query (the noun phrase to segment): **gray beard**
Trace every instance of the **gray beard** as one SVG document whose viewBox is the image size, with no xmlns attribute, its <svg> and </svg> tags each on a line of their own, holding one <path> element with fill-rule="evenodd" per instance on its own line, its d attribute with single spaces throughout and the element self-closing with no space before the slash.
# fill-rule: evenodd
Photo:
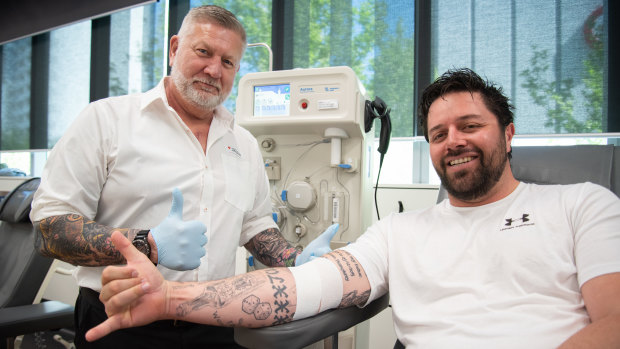
<svg viewBox="0 0 620 349">
<path fill-rule="evenodd" d="M 227 96 L 222 95 L 205 97 L 197 90 L 192 87 L 192 81 L 187 79 L 173 66 L 170 76 L 177 89 L 183 98 L 188 101 L 197 106 L 207 110 L 212 110 L 223 103 Z"/>
</svg>

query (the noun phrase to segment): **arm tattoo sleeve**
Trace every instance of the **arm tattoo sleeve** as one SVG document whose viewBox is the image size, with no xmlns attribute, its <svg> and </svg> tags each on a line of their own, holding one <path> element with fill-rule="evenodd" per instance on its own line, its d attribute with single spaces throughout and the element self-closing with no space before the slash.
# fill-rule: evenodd
<svg viewBox="0 0 620 349">
<path fill-rule="evenodd" d="M 249 252 L 263 264 L 272 267 L 289 267 L 294 266 L 295 260 L 298 254 L 301 253 L 301 248 L 296 248 L 290 245 L 283 237 L 278 230 L 270 228 L 270 229 L 265 230 L 253 237 L 249 242 L 244 245 Z"/>
<path fill-rule="evenodd" d="M 111 233 L 115 230 L 119 230 L 126 236 L 137 233 L 138 229 L 118 229 L 102 225 L 92 221 L 88 221 L 82 216 L 75 214 L 68 214 L 49 217 L 33 223 L 35 231 L 35 247 L 39 253 L 45 256 L 59 259 L 74 265 L 89 266 L 100 266 L 126 263 L 125 259 L 113 246 L 110 239 Z"/>
<path fill-rule="evenodd" d="M 282 269 L 267 269 L 263 271 L 243 274 L 233 278 L 212 282 L 199 283 L 197 287 L 202 288 L 198 296 L 186 302 L 179 304 L 176 308 L 176 316 L 183 318 L 189 316 L 198 311 L 212 311 L 212 317 L 219 326 L 243 326 L 245 322 L 249 327 L 256 320 L 261 321 L 262 325 L 273 325 L 292 321 L 293 312 L 285 279 L 281 277 Z M 240 307 L 240 312 L 230 310 L 234 308 L 223 309 L 230 306 Z"/>
</svg>

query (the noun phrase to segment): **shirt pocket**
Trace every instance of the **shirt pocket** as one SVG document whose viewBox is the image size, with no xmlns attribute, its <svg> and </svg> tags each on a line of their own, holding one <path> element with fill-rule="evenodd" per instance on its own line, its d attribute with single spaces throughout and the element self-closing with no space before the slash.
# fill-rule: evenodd
<svg viewBox="0 0 620 349">
<path fill-rule="evenodd" d="M 225 183 L 225 200 L 242 211 L 246 212 L 250 210 L 254 201 L 255 193 L 254 179 L 251 174 L 249 161 L 222 154 L 222 161 L 226 176 Z"/>
</svg>

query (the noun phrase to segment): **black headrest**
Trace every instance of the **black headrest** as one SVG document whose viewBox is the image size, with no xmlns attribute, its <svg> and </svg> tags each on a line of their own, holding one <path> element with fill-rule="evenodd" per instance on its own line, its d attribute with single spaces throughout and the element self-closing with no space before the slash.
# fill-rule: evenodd
<svg viewBox="0 0 620 349">
<path fill-rule="evenodd" d="M 8 194 L 0 204 L 0 220 L 12 223 L 24 222 L 29 221 L 29 215 L 34 194 L 40 183 L 40 178 L 36 177 L 25 181 Z"/>
</svg>

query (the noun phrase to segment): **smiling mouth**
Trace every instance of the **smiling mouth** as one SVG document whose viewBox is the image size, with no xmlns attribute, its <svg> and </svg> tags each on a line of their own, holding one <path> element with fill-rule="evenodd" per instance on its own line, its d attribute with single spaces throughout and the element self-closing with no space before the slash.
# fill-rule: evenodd
<svg viewBox="0 0 620 349">
<path fill-rule="evenodd" d="M 462 158 L 450 161 L 449 164 L 451 166 L 453 166 L 469 162 L 473 160 L 475 158 L 473 157 L 464 157 Z"/>
<path fill-rule="evenodd" d="M 206 82 L 200 81 L 196 81 L 196 82 L 201 90 L 213 93 L 214 92 L 219 93 L 220 87 Z"/>
</svg>

